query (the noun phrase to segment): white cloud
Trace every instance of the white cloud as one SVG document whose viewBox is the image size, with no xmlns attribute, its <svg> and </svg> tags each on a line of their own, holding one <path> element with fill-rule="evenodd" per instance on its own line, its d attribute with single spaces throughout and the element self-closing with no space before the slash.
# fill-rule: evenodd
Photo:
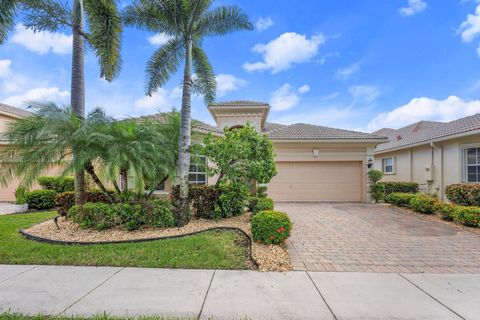
<svg viewBox="0 0 480 320">
<path fill-rule="evenodd" d="M 368 104 L 373 102 L 381 93 L 379 89 L 378 88 L 374 86 L 364 85 L 357 85 L 353 86 L 350 86 L 348 90 L 351 95 L 352 95 L 354 99 L 353 103 L 358 102 L 363 102 Z"/>
<path fill-rule="evenodd" d="M 229 74 L 218 74 L 217 76 L 216 74 L 217 89 L 217 93 L 219 97 L 225 96 L 227 94 L 238 89 L 247 85 L 247 81 L 241 79 Z"/>
<path fill-rule="evenodd" d="M 324 97 L 323 96 L 323 100 L 332 100 L 339 96 L 341 94 L 338 92 L 334 92 L 330 94 Z"/>
<path fill-rule="evenodd" d="M 293 32 L 289 32 L 283 34 L 266 44 L 258 44 L 253 47 L 253 51 L 262 55 L 263 61 L 254 62 L 254 63 L 247 62 L 243 65 L 244 69 L 250 72 L 254 71 L 271 70 L 272 75 L 281 71 L 289 69 L 294 64 L 307 62 L 317 55 L 319 48 L 325 41 L 325 37 L 321 34 L 313 36 L 309 39 L 304 35 L 301 35 Z"/>
<path fill-rule="evenodd" d="M 34 33 L 32 30 L 26 29 L 22 24 L 18 24 L 12 37 L 11 38 L 11 42 L 22 46 L 31 51 L 42 55 L 51 52 L 58 54 L 67 54 L 71 52 L 72 46 L 72 36 L 61 33 L 53 33 L 42 31 Z"/>
<path fill-rule="evenodd" d="M 13 95 L 6 98 L 3 102 L 6 104 L 14 106 L 21 106 L 27 104 L 31 101 L 48 102 L 52 101 L 57 103 L 62 104 L 68 103 L 68 98 L 70 95 L 69 91 L 62 91 L 57 87 L 46 87 L 42 88 L 37 88 L 29 90 L 23 94 Z"/>
<path fill-rule="evenodd" d="M 171 38 L 171 37 L 162 32 L 163 33 L 159 33 L 147 38 L 148 42 L 152 45 L 157 46 L 161 46 L 168 42 Z"/>
<path fill-rule="evenodd" d="M 10 66 L 12 62 L 13 61 L 6 59 L 2 59 L 4 60 L 0 60 L 0 78 L 3 78 L 8 77 L 6 76 L 10 74 Z"/>
<path fill-rule="evenodd" d="M 304 85 L 298 89 L 298 91 L 301 95 L 302 94 L 309 92 L 311 89 L 309 85 L 306 84 Z"/>
<path fill-rule="evenodd" d="M 480 112 L 480 100 L 467 101 L 455 96 L 450 96 L 444 100 L 438 100 L 425 97 L 415 98 L 408 103 L 393 110 L 388 112 L 382 112 L 372 119 L 367 126 L 367 129 L 372 131 L 386 127 L 397 128 L 405 126 L 421 120 L 440 121 L 451 121 L 463 117 L 475 114 Z"/>
<path fill-rule="evenodd" d="M 154 112 L 158 111 L 165 112 L 170 111 L 175 105 L 179 105 L 179 100 L 181 96 L 181 89 L 174 88 L 173 90 L 169 91 L 159 87 L 158 91 L 151 96 L 146 96 L 135 100 L 134 105 L 137 108 L 145 111 Z"/>
<path fill-rule="evenodd" d="M 270 16 L 265 18 L 262 17 L 258 19 L 255 25 L 258 31 L 263 31 L 274 25 L 274 23 Z"/>
<path fill-rule="evenodd" d="M 296 90 L 289 84 L 285 84 L 282 86 L 273 92 L 272 92 L 270 100 L 270 105 L 273 111 L 283 111 L 288 110 L 298 105 L 301 99 L 299 94 L 303 94 L 309 91 L 310 87 L 307 85 L 305 85 Z"/>
<path fill-rule="evenodd" d="M 360 69 L 360 62 L 358 62 L 344 68 L 341 68 L 337 70 L 335 76 L 340 79 L 346 79 L 350 78 L 353 74 L 357 73 Z"/>
<path fill-rule="evenodd" d="M 478 5 L 475 10 L 475 14 L 468 14 L 466 20 L 462 22 L 460 26 L 459 31 L 461 35 L 462 41 L 467 43 L 472 41 L 480 35 L 480 5 Z M 477 48 L 477 53 L 480 57 L 480 44 Z"/>
<path fill-rule="evenodd" d="M 403 7 L 399 9 L 399 13 L 403 16 L 411 16 L 423 11 L 427 8 L 427 4 L 425 1 L 421 0 L 408 0 L 408 3 L 406 7 Z"/>
</svg>

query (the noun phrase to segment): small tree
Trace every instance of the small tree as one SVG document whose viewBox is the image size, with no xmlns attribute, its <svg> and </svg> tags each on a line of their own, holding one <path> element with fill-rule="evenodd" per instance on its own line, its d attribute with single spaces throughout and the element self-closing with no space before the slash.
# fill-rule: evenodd
<svg viewBox="0 0 480 320">
<path fill-rule="evenodd" d="M 378 170 L 371 170 L 367 173 L 369 178 L 372 182 L 371 189 L 372 196 L 376 202 L 380 201 L 384 199 L 385 187 L 382 185 L 376 183 L 382 179 L 384 175 L 382 171 Z"/>
<path fill-rule="evenodd" d="M 268 183 L 277 173 L 275 162 L 275 157 L 273 145 L 267 136 L 263 134 L 259 134 L 250 124 L 242 128 L 231 130 L 225 130 L 225 137 L 217 138 L 210 134 L 204 140 L 203 154 L 213 163 L 213 167 L 209 169 L 209 176 L 219 175 L 215 186 L 218 186 L 224 181 L 237 182 L 242 182 L 254 180 L 259 183 Z"/>
</svg>

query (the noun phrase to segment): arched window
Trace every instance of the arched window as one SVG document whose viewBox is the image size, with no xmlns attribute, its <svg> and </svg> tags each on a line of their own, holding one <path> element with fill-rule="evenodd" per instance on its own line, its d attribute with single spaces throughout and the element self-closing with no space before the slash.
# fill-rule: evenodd
<svg viewBox="0 0 480 320">
<path fill-rule="evenodd" d="M 243 125 L 236 125 L 231 127 L 230 126 L 229 130 L 233 130 L 240 129 L 244 127 Z"/>
</svg>

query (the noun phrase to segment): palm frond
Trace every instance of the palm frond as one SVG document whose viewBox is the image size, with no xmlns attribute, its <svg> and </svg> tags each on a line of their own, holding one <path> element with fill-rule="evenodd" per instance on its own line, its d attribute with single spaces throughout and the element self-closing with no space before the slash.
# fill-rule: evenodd
<svg viewBox="0 0 480 320">
<path fill-rule="evenodd" d="M 194 45 L 192 49 L 193 61 L 193 65 L 196 76 L 195 85 L 196 90 L 204 96 L 205 105 L 211 103 L 215 101 L 216 91 L 216 85 L 217 87 L 216 78 L 213 69 L 209 61 L 207 56 L 201 47 Z"/>
<path fill-rule="evenodd" d="M 173 38 L 155 52 L 149 60 L 147 64 L 146 72 L 147 76 L 147 86 L 146 93 L 150 95 L 157 91 L 160 87 L 164 85 L 177 70 L 184 56 L 184 43 L 182 38 Z"/>
<path fill-rule="evenodd" d="M 158 33 L 163 32 L 171 36 L 175 36 L 181 33 L 182 25 L 179 21 L 180 19 L 176 13 L 177 10 L 176 1 L 170 0 L 136 0 L 122 11 L 122 19 L 126 26 L 132 26 Z"/>
<path fill-rule="evenodd" d="M 243 30 L 253 30 L 253 25 L 246 14 L 237 6 L 221 6 L 205 13 L 199 18 L 194 30 L 195 37 L 202 38 L 207 36 L 224 35 L 231 32 Z"/>
<path fill-rule="evenodd" d="M 25 26 L 29 29 L 32 29 L 34 32 L 43 31 L 55 32 L 63 28 L 72 26 L 72 21 L 71 10 L 66 3 L 56 0 L 44 0 L 40 1 L 36 0 L 22 0 L 22 7 L 24 15 L 23 21 Z"/>
<path fill-rule="evenodd" d="M 99 61 L 101 72 L 101 77 L 111 82 L 120 71 L 121 61 L 120 51 L 121 47 L 121 37 L 122 31 L 121 20 L 117 8 L 115 0 L 84 0 L 84 9 L 88 16 L 89 34 L 87 40 L 94 49 Z"/>
<path fill-rule="evenodd" d="M 7 38 L 9 32 L 13 30 L 14 26 L 14 22 L 16 14 L 16 10 L 18 6 L 18 0 L 2 0 L 0 3 L 0 44 L 2 44 Z"/>
</svg>

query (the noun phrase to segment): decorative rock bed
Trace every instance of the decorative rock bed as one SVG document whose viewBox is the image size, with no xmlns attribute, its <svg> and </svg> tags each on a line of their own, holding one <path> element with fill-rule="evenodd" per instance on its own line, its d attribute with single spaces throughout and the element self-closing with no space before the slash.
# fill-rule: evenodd
<svg viewBox="0 0 480 320">
<path fill-rule="evenodd" d="M 80 228 L 78 224 L 64 218 L 58 218 L 58 229 L 53 220 L 48 220 L 25 229 L 21 230 L 21 233 L 28 238 L 39 241 L 48 241 L 66 244 L 89 244 L 157 240 L 159 241 L 173 237 L 193 234 L 211 229 L 239 229 L 251 238 L 250 223 L 250 214 L 246 213 L 239 216 L 221 220 L 193 219 L 184 227 L 163 229 L 146 228 L 135 231 L 127 231 L 115 228 L 101 231 Z M 284 246 L 274 245 L 267 245 L 252 241 L 251 252 L 252 258 L 258 265 L 258 271 L 273 271 L 284 272 L 292 270 L 288 252 Z"/>
</svg>

